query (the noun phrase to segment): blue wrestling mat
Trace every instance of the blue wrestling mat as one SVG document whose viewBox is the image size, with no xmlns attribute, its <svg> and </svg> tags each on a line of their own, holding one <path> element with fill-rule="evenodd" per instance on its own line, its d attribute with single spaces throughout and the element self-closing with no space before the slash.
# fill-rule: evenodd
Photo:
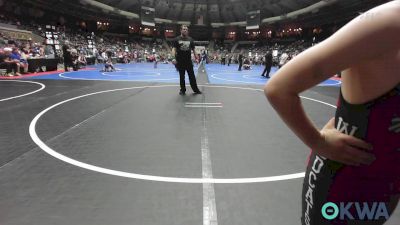
<svg viewBox="0 0 400 225">
<path fill-rule="evenodd" d="M 174 65 L 170 64 L 158 64 L 156 69 L 153 63 L 137 63 L 133 64 L 115 64 L 116 72 L 102 72 L 103 65 L 90 66 L 86 69 L 70 72 L 59 72 L 49 75 L 42 75 L 30 77 L 26 77 L 26 79 L 46 79 L 69 80 L 93 80 L 116 81 L 135 81 L 154 82 L 158 82 L 179 83 L 179 74 L 175 69 Z M 197 74 L 197 67 L 195 67 L 195 74 Z"/>
<path fill-rule="evenodd" d="M 179 83 L 179 74 L 174 65 L 170 64 L 158 64 L 156 69 L 153 63 L 136 63 L 132 64 L 115 64 L 116 72 L 102 72 L 103 65 L 88 66 L 86 69 L 70 72 L 57 72 L 50 74 L 33 76 L 19 77 L 19 79 L 27 79 L 31 80 L 38 79 L 75 80 L 91 80 L 114 81 L 133 81 L 150 82 L 173 83 Z M 197 77 L 198 72 L 207 72 L 209 84 L 223 84 L 246 85 L 264 85 L 268 80 L 267 78 L 260 76 L 264 69 L 264 66 L 252 66 L 252 70 L 246 70 L 238 71 L 238 64 L 231 64 L 230 66 L 217 64 L 206 64 L 205 69 L 201 66 L 201 71 L 198 71 L 198 66 L 194 65 L 194 70 Z M 341 82 L 333 79 L 329 79 L 318 85 L 321 86 L 339 86 Z M 278 69 L 277 67 L 272 67 L 270 74 L 272 78 Z M 186 83 L 190 82 L 186 76 Z"/>
<path fill-rule="evenodd" d="M 265 85 L 268 80 L 267 78 L 261 76 L 264 69 L 264 66 L 255 65 L 257 66 L 251 66 L 251 70 L 244 70 L 242 67 L 242 71 L 238 71 L 238 64 L 231 64 L 230 66 L 218 64 L 207 64 L 206 67 L 207 72 L 210 83 L 215 84 L 230 84 L 261 85 Z M 341 82 L 333 79 L 328 79 L 317 86 L 340 86 Z M 277 67 L 271 67 L 270 77 L 274 76 L 278 69 Z"/>
</svg>

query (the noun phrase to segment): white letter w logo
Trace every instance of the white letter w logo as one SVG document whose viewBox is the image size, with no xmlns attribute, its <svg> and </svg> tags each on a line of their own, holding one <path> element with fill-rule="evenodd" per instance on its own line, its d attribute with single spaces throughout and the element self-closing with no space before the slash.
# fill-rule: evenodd
<svg viewBox="0 0 400 225">
<path fill-rule="evenodd" d="M 337 130 L 342 133 L 344 133 L 348 135 L 354 136 L 354 134 L 358 128 L 359 127 L 351 126 L 351 130 L 349 133 L 348 126 L 349 128 L 349 123 L 345 122 L 344 122 L 342 117 L 339 117 L 339 120 L 337 126 Z"/>
<path fill-rule="evenodd" d="M 395 132 L 396 133 L 400 133 L 400 117 L 396 117 L 392 119 L 391 122 L 391 126 L 389 127 L 389 131 Z"/>
</svg>

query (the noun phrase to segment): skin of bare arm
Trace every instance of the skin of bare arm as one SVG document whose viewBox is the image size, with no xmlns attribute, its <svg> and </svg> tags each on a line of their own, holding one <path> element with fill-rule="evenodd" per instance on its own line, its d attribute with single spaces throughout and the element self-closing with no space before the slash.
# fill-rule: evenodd
<svg viewBox="0 0 400 225">
<path fill-rule="evenodd" d="M 176 59 L 175 61 L 176 53 L 176 49 L 174 46 L 172 49 L 172 55 L 174 58 L 175 59 L 171 62 L 174 64 L 176 64 Z"/>
<path fill-rule="evenodd" d="M 399 1 L 394 1 L 375 8 L 367 12 L 371 16 L 368 20 L 360 16 L 354 19 L 333 35 L 324 41 L 300 54 L 280 69 L 266 85 L 264 89 L 266 97 L 285 123 L 305 144 L 324 157 L 350 165 L 371 164 L 375 157 L 368 152 L 373 147 L 363 141 L 336 131 L 333 118 L 320 132 L 305 113 L 300 101 L 299 94 L 327 79 L 337 72 L 376 58 L 395 49 L 400 49 L 400 6 Z"/>
<path fill-rule="evenodd" d="M 198 60 L 197 55 L 195 51 L 195 49 L 193 49 L 192 52 L 193 52 L 195 61 L 197 61 Z"/>
</svg>

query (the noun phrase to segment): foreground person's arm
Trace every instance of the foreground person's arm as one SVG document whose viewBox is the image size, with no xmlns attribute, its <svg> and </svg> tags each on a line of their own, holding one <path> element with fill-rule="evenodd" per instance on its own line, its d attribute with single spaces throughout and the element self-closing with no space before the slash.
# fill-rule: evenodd
<svg viewBox="0 0 400 225">
<path fill-rule="evenodd" d="M 400 31 L 400 3 L 396 1 L 376 8 L 368 12 L 371 17 L 358 17 L 349 23 L 325 41 L 303 52 L 284 66 L 279 71 L 266 85 L 264 91 L 269 101 L 289 128 L 308 146 L 320 155 L 336 161 L 351 165 L 370 164 L 374 159 L 373 155 L 366 152 L 372 147 L 363 141 L 336 131 L 332 119 L 320 132 L 306 115 L 300 101 L 299 94 L 327 79 L 337 72 L 377 57 L 386 53 L 400 48 L 400 39 L 398 35 Z"/>
</svg>

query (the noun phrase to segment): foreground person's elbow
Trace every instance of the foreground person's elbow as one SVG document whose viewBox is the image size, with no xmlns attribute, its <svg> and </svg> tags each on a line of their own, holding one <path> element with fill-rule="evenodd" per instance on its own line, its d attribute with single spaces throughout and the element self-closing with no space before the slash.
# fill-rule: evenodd
<svg viewBox="0 0 400 225">
<path fill-rule="evenodd" d="M 279 89 L 270 82 L 268 82 L 264 87 L 264 93 L 266 97 L 268 100 L 269 101 L 271 102 L 278 98 L 280 94 L 279 92 Z"/>
</svg>

